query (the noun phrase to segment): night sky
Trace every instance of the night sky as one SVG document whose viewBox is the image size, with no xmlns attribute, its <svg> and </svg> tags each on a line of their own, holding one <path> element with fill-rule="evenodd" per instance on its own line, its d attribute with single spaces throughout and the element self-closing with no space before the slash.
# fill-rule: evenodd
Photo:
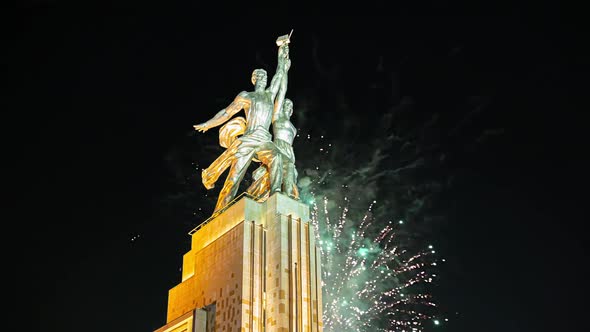
<svg viewBox="0 0 590 332">
<path fill-rule="evenodd" d="M 412 164 L 412 171 L 381 177 L 370 189 L 384 210 L 416 220 L 415 233 L 434 243 L 447 261 L 434 294 L 450 322 L 431 330 L 450 331 L 577 331 L 584 319 L 586 246 L 582 229 L 587 218 L 586 127 L 578 97 L 582 89 L 582 34 L 577 21 L 566 17 L 563 8 L 545 5 L 487 8 L 427 1 L 411 6 L 395 5 L 388 16 L 382 5 L 360 8 L 357 16 L 299 16 L 307 7 L 289 12 L 290 5 L 279 6 L 283 19 L 272 18 L 270 8 L 223 17 L 223 6 L 206 10 L 199 5 L 122 5 L 70 6 L 65 2 L 38 2 L 22 5 L 16 30 L 16 103 L 11 108 L 24 129 L 4 142 L 17 148 L 7 150 L 22 178 L 15 191 L 18 226 L 26 236 L 16 266 L 22 267 L 27 312 L 33 303 L 40 331 L 107 331 L 149 332 L 165 324 L 168 290 L 181 281 L 182 256 L 190 247 L 188 232 L 211 214 L 220 185 L 208 193 L 200 183 L 198 167 L 208 165 L 222 150 L 217 144 L 217 130 L 196 134 L 191 125 L 208 120 L 243 90 L 251 90 L 250 72 L 260 66 L 272 74 L 276 67 L 276 37 L 293 30 L 288 96 L 295 102 L 293 120 L 300 134 L 294 143 L 301 175 L 318 164 L 341 175 L 360 170 L 377 148 L 385 157 L 368 171 L 378 173 Z M 315 151 L 317 145 L 331 143 L 335 148 L 327 160 Z M 400 137 L 395 144 L 384 140 L 389 134 Z M 423 204 L 418 212 L 412 209 L 418 196 Z M 373 11 L 384 16 L 366 16 Z"/>
</svg>

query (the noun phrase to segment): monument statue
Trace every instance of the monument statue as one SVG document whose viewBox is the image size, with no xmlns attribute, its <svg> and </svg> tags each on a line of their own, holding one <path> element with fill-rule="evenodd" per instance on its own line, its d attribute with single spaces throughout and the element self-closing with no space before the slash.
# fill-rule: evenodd
<svg viewBox="0 0 590 332">
<path fill-rule="evenodd" d="M 289 57 L 289 34 L 277 38 L 278 64 L 269 88 L 267 88 L 267 73 L 261 69 L 255 69 L 252 74 L 253 91 L 239 93 L 230 104 L 208 121 L 194 126 L 195 130 L 203 132 L 215 127 L 219 128 L 219 145 L 226 149 L 206 168 L 202 170 L 202 183 L 210 190 L 222 175 L 228 173 L 212 215 L 189 232 L 191 249 L 182 255 L 182 281 L 168 290 L 166 324 L 153 332 L 191 331 L 196 332 L 227 331 L 324 331 L 322 288 L 322 254 L 310 206 L 298 199 L 297 174 L 292 143 L 298 131 L 290 121 L 293 111 L 293 102 L 286 97 L 289 70 L 291 65 Z M 236 196 L 240 186 L 261 199 Z M 248 186 L 241 182 L 250 169 L 254 169 L 252 185 Z M 243 108 L 245 115 L 237 114 Z"/>
<path fill-rule="evenodd" d="M 211 119 L 203 123 L 194 125 L 195 130 L 203 132 L 228 122 L 220 131 L 220 145 L 227 147 L 226 151 L 209 167 L 202 172 L 203 184 L 210 189 L 223 171 L 229 166 L 230 169 L 224 184 L 220 192 L 214 213 L 220 210 L 233 200 L 239 188 L 241 182 L 252 160 L 259 161 L 265 166 L 269 175 L 270 192 L 281 191 L 283 168 L 279 151 L 273 142 L 269 131 L 275 110 L 275 101 L 284 99 L 285 89 L 280 89 L 285 83 L 283 79 L 290 67 L 289 50 L 289 34 L 278 38 L 276 43 L 279 47 L 277 69 L 267 89 L 267 72 L 263 69 L 255 69 L 252 73 L 251 79 L 255 91 L 243 91 L 238 94 L 230 105 L 220 111 Z M 243 108 L 246 117 L 242 120 L 238 117 L 227 122 Z M 238 136 L 243 129 L 243 134 Z"/>
</svg>

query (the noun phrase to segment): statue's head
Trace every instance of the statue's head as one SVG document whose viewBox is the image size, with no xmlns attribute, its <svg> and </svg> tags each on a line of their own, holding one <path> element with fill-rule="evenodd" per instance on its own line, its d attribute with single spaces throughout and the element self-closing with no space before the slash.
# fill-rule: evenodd
<svg viewBox="0 0 590 332">
<path fill-rule="evenodd" d="M 265 88 L 267 84 L 267 72 L 263 69 L 256 69 L 252 72 L 251 81 L 254 86 L 259 87 Z"/>
<path fill-rule="evenodd" d="M 283 106 L 284 112 L 287 116 L 287 117 L 291 117 L 291 116 L 293 112 L 293 103 L 290 99 L 286 98 L 285 98 Z"/>
</svg>

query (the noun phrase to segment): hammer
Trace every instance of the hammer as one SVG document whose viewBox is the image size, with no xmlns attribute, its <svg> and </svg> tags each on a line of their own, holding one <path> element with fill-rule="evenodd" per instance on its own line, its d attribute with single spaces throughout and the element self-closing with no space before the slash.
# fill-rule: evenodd
<svg viewBox="0 0 590 332">
<path fill-rule="evenodd" d="M 290 33 L 288 35 L 284 35 L 277 38 L 276 43 L 279 47 L 285 44 L 289 44 L 290 42 L 290 37 L 293 31 L 293 28 Z"/>
</svg>

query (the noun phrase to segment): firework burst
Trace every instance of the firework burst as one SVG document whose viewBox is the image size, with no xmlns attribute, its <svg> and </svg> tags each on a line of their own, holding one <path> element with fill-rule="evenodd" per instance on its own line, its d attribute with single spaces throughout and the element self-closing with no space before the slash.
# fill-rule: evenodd
<svg viewBox="0 0 590 332">
<path fill-rule="evenodd" d="M 359 221 L 349 216 L 350 202 L 345 196 L 343 204 L 337 207 L 325 197 L 318 203 L 315 199 L 312 203 L 312 219 L 322 256 L 322 264 L 324 315 L 324 324 L 326 331 L 402 331 L 413 332 L 424 331 L 427 327 L 438 324 L 437 315 L 437 307 L 429 291 L 437 275 L 437 260 L 434 248 L 428 245 L 422 250 L 410 250 L 412 245 L 403 240 L 399 231 L 404 226 L 402 221 L 389 221 L 384 224 L 373 219 L 372 210 L 375 202 L 371 203 Z"/>
</svg>

